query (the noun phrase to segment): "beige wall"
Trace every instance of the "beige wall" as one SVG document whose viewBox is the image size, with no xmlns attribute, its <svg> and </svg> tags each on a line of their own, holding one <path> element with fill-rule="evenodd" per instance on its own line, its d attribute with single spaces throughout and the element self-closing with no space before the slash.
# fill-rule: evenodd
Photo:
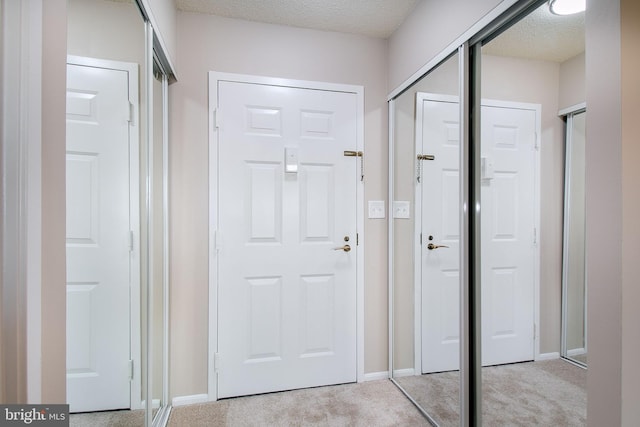
<svg viewBox="0 0 640 427">
<path fill-rule="evenodd" d="M 3 337 L 4 328 L 0 327 L 0 402 L 6 402 L 5 391 L 6 386 L 5 377 L 5 362 L 4 358 L 5 348 L 5 341 Z M 0 322 L 4 320 L 3 307 L 4 279 L 3 278 L 5 269 L 4 264 L 4 256 L 3 254 L 4 244 L 0 244 Z M 0 84 L 4 85 L 4 69 L 5 63 L 4 40 L 4 32 L 0 30 L 0 80 Z M 3 153 L 2 144 L 0 141 L 0 177 L 5 175 L 3 159 Z M 0 104 L 0 128 L 4 129 L 4 100 Z M 3 6 L 0 2 L 0 22 L 4 27 L 4 13 Z M 5 241 L 3 231 L 4 227 L 0 226 L 0 243 Z M 4 189 L 0 193 L 4 200 Z M 1 177 L 0 182 L 4 182 Z M 3 202 L 0 206 L 4 206 Z"/>
<path fill-rule="evenodd" d="M 64 157 L 65 138 L 66 22 L 66 0 L 49 0 L 30 3 L 25 9 L 28 18 L 37 18 L 41 6 L 42 20 L 41 35 L 37 27 L 39 21 L 32 21 L 21 29 L 42 37 L 38 42 L 17 36 L 16 40 L 31 48 L 38 48 L 41 41 L 42 55 L 36 62 L 23 63 L 32 77 L 41 76 L 42 80 L 37 86 L 27 86 L 34 81 L 24 75 L 9 82 L 25 84 L 20 100 L 33 116 L 23 117 L 14 110 L 11 118 L 25 120 L 30 132 L 28 139 L 30 144 L 39 144 L 38 148 L 31 146 L 30 150 L 39 152 L 40 158 L 29 156 L 29 177 L 40 177 L 40 195 L 36 202 L 30 194 L 30 208 L 39 207 L 39 212 L 29 212 L 30 216 L 41 220 L 38 226 L 28 225 L 29 243 L 40 241 L 38 261 L 29 259 L 28 272 L 39 276 L 29 278 L 29 294 L 23 285 L 26 280 L 14 280 L 10 283 L 3 283 L 0 292 L 5 296 L 0 345 L 3 354 L 2 397 L 2 402 L 21 403 L 33 402 L 64 403 L 66 395 L 65 319 L 66 307 L 64 246 L 65 200 L 59 196 L 65 192 Z M 8 57 L 17 51 L 0 49 L 5 79 L 18 69 L 16 57 Z M 39 325 L 27 328 L 39 332 L 37 345 L 33 342 L 34 338 L 25 336 L 24 319 L 38 319 Z M 2 171 L 2 199 L 7 202 L 7 195 L 18 187 Z M 27 379 L 27 368 L 33 360 L 39 365 L 36 371 L 40 377 Z M 15 133 L 3 135 L 3 151 L 7 142 L 12 149 L 16 148 Z M 3 132 L 14 132 L 17 124 L 13 122 L 2 126 Z M 39 307 L 40 312 L 36 315 L 24 312 L 26 307 Z M 12 101 L 2 92 L 2 103 Z M 7 211 L 15 210 L 15 206 L 2 206 Z M 12 13 L 3 18 L 16 19 L 16 14 Z M 12 252 L 19 251 L 20 247 L 10 247 Z M 35 349 L 28 347 L 26 343 L 35 344 Z M 39 52 L 35 50 L 28 53 L 32 55 Z M 15 110 L 16 103 L 9 106 Z M 35 100 L 42 101 L 40 106 Z M 27 218 L 21 217 L 26 224 Z M 29 188 L 37 184 L 30 183 Z"/>
<path fill-rule="evenodd" d="M 569 107 L 585 102 L 586 91 L 585 72 L 585 55 L 584 52 L 563 62 L 560 67 L 560 76 L 559 109 L 563 109 Z"/>
<path fill-rule="evenodd" d="M 145 33 L 143 20 L 136 6 L 131 3 L 120 3 L 102 0 L 68 0 L 67 11 L 68 15 L 67 54 L 109 60 L 129 62 L 138 64 L 141 75 L 143 72 L 145 49 Z M 144 85 L 139 85 L 141 91 Z"/>
<path fill-rule="evenodd" d="M 176 47 L 177 37 L 177 11 L 175 5 L 174 0 L 142 0 L 145 7 L 152 16 L 152 21 L 155 31 L 160 35 L 160 39 L 166 54 L 173 66 L 177 69 L 176 59 L 177 55 Z"/>
<path fill-rule="evenodd" d="M 472 1 L 464 0 L 420 0 L 413 12 L 402 25 L 389 39 L 389 87 L 391 91 L 410 77 L 445 48 L 452 43 L 485 15 L 500 4 L 513 4 L 516 0 L 476 0 Z"/>
<path fill-rule="evenodd" d="M 621 80 L 622 86 L 621 96 L 622 108 L 622 184 L 623 199 L 622 204 L 622 355 L 622 425 L 627 426 L 637 425 L 640 418 L 640 408 L 638 404 L 640 393 L 640 369 L 638 365 L 638 354 L 640 354 L 640 283 L 640 211 L 640 169 L 637 164 L 640 154 L 640 147 L 638 135 L 640 131 L 638 120 L 640 116 L 640 55 L 638 49 L 640 42 L 640 4 L 634 0 L 623 0 L 621 4 L 622 48 Z"/>
<path fill-rule="evenodd" d="M 632 5 L 633 1 L 589 0 L 586 17 L 586 74 L 588 111 L 586 165 L 586 219 L 587 223 L 588 327 L 589 365 L 587 381 L 588 399 L 587 419 L 589 426 L 616 425 L 637 425 L 638 367 L 631 354 L 638 346 L 638 319 L 633 312 L 638 306 L 638 261 L 637 246 L 638 214 L 631 212 L 638 195 L 638 172 L 633 157 L 629 157 L 637 148 L 637 117 L 632 116 L 633 108 L 627 101 L 637 103 L 637 70 L 633 70 L 637 44 L 637 9 Z M 624 24 L 633 23 L 622 35 L 621 44 L 621 19 Z M 624 74 L 621 62 L 622 53 L 632 56 L 624 61 Z"/>
<path fill-rule="evenodd" d="M 66 205 L 64 196 L 66 183 L 65 168 L 66 118 L 64 105 L 66 97 L 66 0 L 45 0 L 43 4 L 43 20 L 42 151 L 42 319 L 42 402 L 51 403 L 66 403 L 66 295 L 65 226 Z"/>
<path fill-rule="evenodd" d="M 205 236 L 208 229 L 208 173 L 208 150 L 208 71 L 215 71 L 360 85 L 365 87 L 365 200 L 387 200 L 387 170 L 386 41 L 358 36 L 241 21 L 213 16 L 178 12 L 178 60 L 181 79 L 170 87 L 171 147 L 171 266 L 171 396 L 177 396 L 207 393 L 208 287 L 208 243 Z M 387 230 L 385 220 L 365 220 L 365 372 L 387 371 Z"/>
</svg>

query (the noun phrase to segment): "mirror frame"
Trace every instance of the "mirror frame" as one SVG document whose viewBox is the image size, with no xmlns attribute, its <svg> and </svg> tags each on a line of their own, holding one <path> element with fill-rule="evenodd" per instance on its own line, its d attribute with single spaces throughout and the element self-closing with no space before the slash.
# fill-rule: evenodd
<svg viewBox="0 0 640 427">
<path fill-rule="evenodd" d="M 588 364 L 575 359 L 568 355 L 567 341 L 568 329 L 568 314 L 569 308 L 568 293 L 569 271 L 567 254 L 569 253 L 569 227 L 571 207 L 570 204 L 571 182 L 570 176 L 572 167 L 571 165 L 572 159 L 569 158 L 570 150 L 574 142 L 572 137 L 573 129 L 572 125 L 574 116 L 578 114 L 586 113 L 587 110 L 586 103 L 582 103 L 560 110 L 557 115 L 565 119 L 565 143 L 564 152 L 565 156 L 564 175 L 564 203 L 563 226 L 562 265 L 561 328 L 561 357 L 577 365 L 586 369 Z M 585 265 L 584 278 L 585 285 L 584 296 L 584 336 L 583 338 L 586 345 L 587 326 L 586 322 L 587 318 L 587 293 L 586 258 L 586 234 L 585 236 L 585 257 L 584 261 Z"/>
<path fill-rule="evenodd" d="M 162 394 L 158 411 L 154 417 L 153 410 L 153 356 L 152 352 L 154 335 L 152 322 L 147 322 L 147 363 L 145 422 L 146 427 L 167 426 L 172 407 L 169 401 L 169 245 L 169 159 L 168 112 L 168 86 L 170 81 L 176 81 L 172 68 L 145 6 L 141 0 L 135 0 L 144 19 L 146 40 L 145 47 L 145 75 L 147 115 L 147 155 L 146 159 L 147 177 L 147 235 L 150 242 L 147 246 L 147 308 L 148 321 L 153 310 L 153 288 L 151 284 L 154 270 L 153 259 L 151 255 L 155 220 L 153 213 L 154 194 L 153 181 L 150 177 L 153 173 L 154 139 L 154 116 L 152 111 L 154 91 L 153 86 L 155 80 L 154 63 L 157 64 L 160 72 L 162 105 L 162 217 L 162 248 L 163 260 L 161 281 L 162 285 L 163 316 L 162 321 Z"/>
</svg>

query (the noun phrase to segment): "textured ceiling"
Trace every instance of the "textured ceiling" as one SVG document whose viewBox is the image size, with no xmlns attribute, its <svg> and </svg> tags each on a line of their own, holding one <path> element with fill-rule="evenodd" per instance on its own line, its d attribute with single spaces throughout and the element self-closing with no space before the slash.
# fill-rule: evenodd
<svg viewBox="0 0 640 427">
<path fill-rule="evenodd" d="M 387 38 L 397 29 L 412 11 L 419 0 L 175 0 L 177 10 L 211 14 L 238 19 L 330 31 L 360 34 L 374 37 Z M 497 55 L 562 62 L 583 52 L 585 48 L 584 33 L 584 13 L 566 16 L 553 15 L 545 4 L 503 33 L 483 48 L 485 53 Z"/>
<path fill-rule="evenodd" d="M 584 20 L 585 16 L 584 12 L 573 15 L 561 16 L 552 14 L 545 4 L 510 28 L 488 44 L 483 47 L 483 53 L 496 55 L 536 59 L 558 62 L 562 62 L 585 51 Z"/>
<path fill-rule="evenodd" d="M 178 10 L 185 11 L 212 14 L 232 18 L 321 30 L 360 34 L 374 37 L 387 38 L 395 31 L 414 8 L 418 0 L 175 0 Z"/>
</svg>

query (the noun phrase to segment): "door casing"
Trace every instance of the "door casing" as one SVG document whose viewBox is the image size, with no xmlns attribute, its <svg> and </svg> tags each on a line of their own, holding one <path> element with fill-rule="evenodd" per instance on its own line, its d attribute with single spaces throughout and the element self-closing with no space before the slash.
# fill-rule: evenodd
<svg viewBox="0 0 640 427">
<path fill-rule="evenodd" d="M 217 307 L 218 287 L 217 246 L 218 202 L 218 127 L 216 109 L 218 102 L 218 82 L 223 81 L 254 84 L 261 84 L 318 90 L 354 93 L 357 97 L 357 136 L 354 146 L 355 150 L 364 152 L 364 87 L 356 85 L 348 85 L 311 81 L 256 76 L 210 71 L 208 76 L 209 86 L 209 234 L 209 316 L 208 371 L 208 394 L 206 400 L 213 401 L 218 400 L 216 368 L 216 357 L 218 336 Z M 357 381 L 361 382 L 365 379 L 364 368 L 364 248 L 366 240 L 364 234 L 364 179 L 357 182 L 356 229 L 359 247 L 356 259 L 356 325 Z M 357 160 L 364 163 L 364 157 Z"/>
</svg>

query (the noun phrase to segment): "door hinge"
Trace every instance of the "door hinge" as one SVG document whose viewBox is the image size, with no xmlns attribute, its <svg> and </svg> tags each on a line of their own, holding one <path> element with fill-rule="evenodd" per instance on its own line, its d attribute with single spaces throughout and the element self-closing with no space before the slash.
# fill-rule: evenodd
<svg viewBox="0 0 640 427">
<path fill-rule="evenodd" d="M 128 376 L 129 380 L 133 380 L 134 372 L 134 362 L 133 360 L 129 360 L 128 363 Z"/>
<path fill-rule="evenodd" d="M 359 246 L 359 233 L 356 233 L 356 246 Z"/>
<path fill-rule="evenodd" d="M 533 232 L 533 244 L 536 245 L 537 245 L 537 229 L 538 228 L 534 227 Z"/>
<path fill-rule="evenodd" d="M 214 127 L 215 129 L 219 129 L 220 127 L 220 110 L 217 108 L 215 108 L 213 112 L 214 117 Z"/>
<path fill-rule="evenodd" d="M 130 252 L 133 252 L 134 246 L 134 235 L 133 231 L 130 230 L 129 232 L 128 241 L 128 247 Z"/>
<path fill-rule="evenodd" d="M 423 237 L 421 232 L 419 238 L 420 245 L 422 245 L 422 239 Z"/>
<path fill-rule="evenodd" d="M 221 241 L 220 243 L 221 237 L 220 239 L 220 234 L 219 230 L 214 230 L 213 233 L 213 249 L 217 252 L 220 250 L 221 246 Z"/>
<path fill-rule="evenodd" d="M 539 149 L 539 143 L 538 134 L 536 131 L 534 134 L 535 136 L 534 148 L 537 152 Z"/>
<path fill-rule="evenodd" d="M 135 126 L 134 120 L 135 116 L 135 107 L 133 103 L 129 102 L 128 103 L 128 112 L 129 110 L 128 117 L 128 122 L 133 126 Z"/>
<path fill-rule="evenodd" d="M 219 372 L 220 368 L 220 357 L 219 353 L 214 353 L 214 372 Z"/>
</svg>

